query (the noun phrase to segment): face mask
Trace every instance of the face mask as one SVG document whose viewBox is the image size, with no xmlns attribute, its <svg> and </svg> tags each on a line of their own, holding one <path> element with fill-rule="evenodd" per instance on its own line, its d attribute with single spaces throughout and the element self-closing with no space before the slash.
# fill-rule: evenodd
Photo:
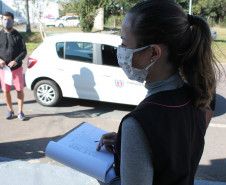
<svg viewBox="0 0 226 185">
<path fill-rule="evenodd" d="M 139 69 L 132 67 L 133 52 L 134 53 L 143 50 L 149 47 L 151 45 L 136 49 L 128 49 L 121 46 L 118 46 L 117 50 L 117 54 L 118 62 L 121 67 L 129 79 L 137 81 L 141 83 L 142 83 L 145 81 L 148 74 L 148 69 L 155 63 L 153 62 L 150 64 L 144 69 Z"/>
<path fill-rule="evenodd" d="M 9 19 L 7 20 L 3 20 L 2 23 L 3 27 L 8 30 L 10 30 L 11 29 L 13 25 L 13 21 Z"/>
</svg>

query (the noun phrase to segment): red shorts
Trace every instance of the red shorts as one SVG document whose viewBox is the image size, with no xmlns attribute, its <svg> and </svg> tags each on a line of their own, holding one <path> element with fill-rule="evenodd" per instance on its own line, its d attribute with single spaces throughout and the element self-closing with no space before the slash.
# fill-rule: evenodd
<svg viewBox="0 0 226 185">
<path fill-rule="evenodd" d="M 13 84 L 17 92 L 18 91 L 22 91 L 24 88 L 24 81 L 23 72 L 23 68 L 21 65 L 21 67 L 12 71 L 10 72 L 12 72 L 13 80 Z M 0 69 L 0 75 L 1 87 L 3 92 L 9 91 L 11 90 L 11 86 L 7 84 L 6 85 L 4 81 L 5 75 L 5 73 L 3 69 Z"/>
</svg>

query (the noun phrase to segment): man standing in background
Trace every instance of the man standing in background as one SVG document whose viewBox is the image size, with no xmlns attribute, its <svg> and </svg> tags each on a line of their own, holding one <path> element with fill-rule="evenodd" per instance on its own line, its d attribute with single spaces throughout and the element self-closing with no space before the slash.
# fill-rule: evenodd
<svg viewBox="0 0 226 185">
<path fill-rule="evenodd" d="M 0 32 L 0 78 L 2 91 L 3 91 L 7 106 L 9 111 L 6 117 L 6 119 L 12 119 L 14 116 L 14 110 L 12 105 L 12 101 L 10 92 L 11 88 L 11 85 L 7 84 L 5 79 L 6 75 L 5 76 L 6 72 L 10 68 L 12 74 L 12 78 L 13 84 L 17 92 L 18 110 L 18 118 L 21 120 L 25 120 L 25 116 L 23 112 L 24 93 L 23 88 L 24 90 L 24 83 L 23 72 L 22 61 L 26 56 L 27 52 L 24 40 L 23 39 L 19 32 L 13 28 L 14 19 L 14 15 L 10 12 L 5 12 L 2 16 L 2 22 L 3 28 Z"/>
</svg>

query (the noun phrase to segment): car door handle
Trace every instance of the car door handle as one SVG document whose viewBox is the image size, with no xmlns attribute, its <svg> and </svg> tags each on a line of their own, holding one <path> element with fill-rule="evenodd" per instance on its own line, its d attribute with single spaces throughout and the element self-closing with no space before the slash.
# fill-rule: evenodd
<svg viewBox="0 0 226 185">
<path fill-rule="evenodd" d="M 103 76 L 106 77 L 110 77 L 112 76 L 106 75 Z"/>
<path fill-rule="evenodd" d="M 63 69 L 57 68 L 59 69 L 56 70 L 63 71 L 65 70 Z"/>
</svg>

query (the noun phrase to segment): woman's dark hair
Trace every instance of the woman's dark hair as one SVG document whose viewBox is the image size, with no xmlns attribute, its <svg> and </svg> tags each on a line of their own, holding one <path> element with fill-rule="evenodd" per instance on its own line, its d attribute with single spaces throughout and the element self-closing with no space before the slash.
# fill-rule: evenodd
<svg viewBox="0 0 226 185">
<path fill-rule="evenodd" d="M 13 19 L 11 20 L 14 20 L 14 15 L 10 12 L 7 11 L 3 13 L 2 16 L 2 17 L 5 16 L 9 16 Z"/>
<path fill-rule="evenodd" d="M 192 88 L 193 101 L 196 107 L 203 109 L 208 107 L 213 97 L 216 86 L 216 74 L 215 67 L 217 67 L 215 58 L 211 48 L 211 41 L 212 41 L 210 29 L 208 25 L 204 19 L 198 16 L 188 16 L 178 4 L 171 0 L 147 0 L 149 1 L 144 1 L 134 6 L 128 13 L 132 15 L 131 26 L 132 24 L 132 30 L 137 40 L 137 48 L 151 44 L 163 44 L 167 46 L 169 51 L 168 60 L 174 67 L 180 71 L 182 76 Z"/>
</svg>

